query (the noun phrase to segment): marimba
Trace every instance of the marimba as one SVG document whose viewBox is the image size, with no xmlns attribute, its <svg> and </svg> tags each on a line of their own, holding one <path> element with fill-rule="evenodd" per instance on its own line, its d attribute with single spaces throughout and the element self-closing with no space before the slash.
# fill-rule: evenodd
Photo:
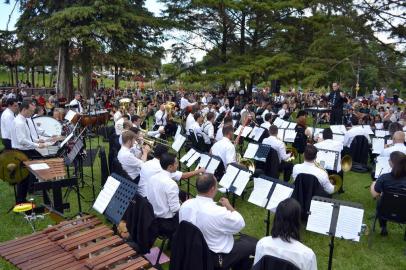
<svg viewBox="0 0 406 270">
<path fill-rule="evenodd" d="M 145 269 L 150 264 L 118 236 L 113 234 L 112 230 L 106 226 L 101 224 L 100 220 L 92 216 L 83 216 L 81 218 L 69 221 L 65 221 L 44 230 L 16 240 L 13 240 L 0 244 L 0 256 L 7 260 L 18 268 L 24 270 L 55 270 L 59 269 L 68 270 L 110 269 L 119 270 L 130 270 Z"/>
</svg>

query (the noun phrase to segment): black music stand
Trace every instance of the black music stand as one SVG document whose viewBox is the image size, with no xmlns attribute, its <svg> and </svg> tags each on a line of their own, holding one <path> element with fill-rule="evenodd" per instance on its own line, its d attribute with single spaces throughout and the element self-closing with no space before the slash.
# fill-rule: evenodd
<svg viewBox="0 0 406 270">
<path fill-rule="evenodd" d="M 232 205 L 234 208 L 235 204 L 235 195 L 236 195 L 240 196 L 245 188 L 252 175 L 252 172 L 247 169 L 246 167 L 236 163 L 232 163 L 228 165 L 226 172 L 223 176 L 219 183 L 221 185 L 227 189 L 227 191 L 232 193 Z M 234 169 L 235 174 L 233 174 L 227 173 Z M 241 187 L 239 188 L 237 187 L 239 186 Z"/>
<path fill-rule="evenodd" d="M 337 151 L 330 150 L 318 148 L 318 151 L 323 152 L 330 153 L 334 153 L 334 163 L 333 168 L 325 168 L 324 162 L 319 162 L 322 167 L 327 170 L 330 170 L 338 172 L 337 170 L 338 168 L 338 162 L 339 154 L 341 154 Z"/>
</svg>

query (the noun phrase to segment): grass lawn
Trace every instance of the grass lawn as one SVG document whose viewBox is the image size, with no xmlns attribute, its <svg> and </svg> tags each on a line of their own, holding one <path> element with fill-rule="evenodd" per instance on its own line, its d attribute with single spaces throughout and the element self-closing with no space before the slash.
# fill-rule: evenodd
<svg viewBox="0 0 406 270">
<path fill-rule="evenodd" d="M 389 237 L 380 237 L 379 230 L 374 234 L 372 247 L 368 247 L 368 236 L 363 235 L 359 243 L 336 239 L 334 253 L 333 268 L 342 270 L 359 269 L 406 269 L 406 259 L 405 255 L 406 243 L 403 239 L 404 228 L 389 222 L 388 227 Z M 32 232 L 29 226 L 21 215 L 12 213 L 6 214 L 6 212 L 14 202 L 13 188 L 6 183 L 0 180 L 0 243 Z M 362 174 L 350 172 L 345 174 L 344 186 L 345 193 L 333 196 L 337 199 L 361 203 L 365 209 L 364 222 L 370 230 L 375 207 L 375 202 L 371 197 L 367 188 L 371 182 L 369 174 Z M 246 194 L 244 202 L 240 197 L 236 202 L 236 209 L 245 217 L 246 227 L 242 232 L 259 238 L 265 236 L 265 225 L 266 211 L 246 201 L 249 196 Z M 308 232 L 302 229 L 302 241 L 308 246 L 313 249 L 316 255 L 319 269 L 327 269 L 329 249 L 329 238 L 315 233 Z M 97 193 L 100 189 L 100 162 L 98 156 L 94 163 L 95 184 Z M 76 200 L 76 195 L 73 191 L 68 199 L 71 204 L 71 212 L 66 212 L 66 216 L 73 217 L 78 211 Z M 92 199 L 90 187 L 86 186 L 80 190 L 88 202 Z M 44 220 L 36 223 L 38 229 L 44 228 L 50 224 L 54 224 L 47 216 Z M 17 269 L 0 258 L 0 270 Z M 96 214 L 90 207 L 91 203 L 82 201 L 83 211 Z M 186 182 L 183 180 L 181 189 L 186 190 Z M 85 167 L 85 174 L 90 176 L 90 169 Z M 41 197 L 34 197 L 37 203 L 41 202 Z M 93 147 L 98 144 L 94 138 Z M 100 140 L 101 145 L 108 146 Z M 195 194 L 193 187 L 191 192 Z"/>
</svg>

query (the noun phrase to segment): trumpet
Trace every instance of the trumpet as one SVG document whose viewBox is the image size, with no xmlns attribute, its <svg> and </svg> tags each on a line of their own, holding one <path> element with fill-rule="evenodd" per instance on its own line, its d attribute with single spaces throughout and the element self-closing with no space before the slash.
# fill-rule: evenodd
<svg viewBox="0 0 406 270">
<path fill-rule="evenodd" d="M 144 143 L 149 145 L 152 149 L 156 144 L 161 144 L 170 148 L 172 146 L 167 142 L 169 141 L 163 140 L 163 139 L 150 136 L 146 133 L 149 131 L 142 129 L 140 129 L 140 131 L 143 137 L 143 141 Z"/>
</svg>

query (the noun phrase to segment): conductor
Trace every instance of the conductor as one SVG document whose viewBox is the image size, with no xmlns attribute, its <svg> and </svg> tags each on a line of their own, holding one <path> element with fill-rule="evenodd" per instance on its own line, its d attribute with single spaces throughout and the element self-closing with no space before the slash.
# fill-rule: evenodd
<svg viewBox="0 0 406 270">
<path fill-rule="evenodd" d="M 342 124 L 343 114 L 343 105 L 346 100 L 346 99 L 343 92 L 341 92 L 340 87 L 338 83 L 334 82 L 332 85 L 333 91 L 330 92 L 328 97 L 330 102 L 332 106 L 332 109 L 330 119 L 330 125 L 340 125 Z"/>
</svg>

